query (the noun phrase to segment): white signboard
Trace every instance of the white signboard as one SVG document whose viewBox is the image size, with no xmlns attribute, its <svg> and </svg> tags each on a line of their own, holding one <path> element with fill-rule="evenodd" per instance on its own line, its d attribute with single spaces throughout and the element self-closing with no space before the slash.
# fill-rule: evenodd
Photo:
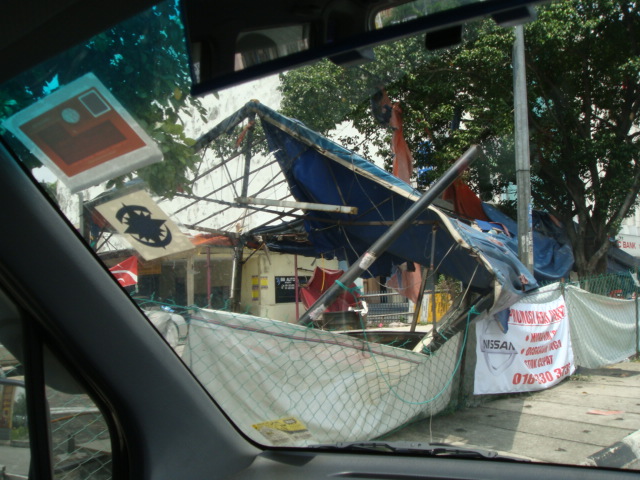
<svg viewBox="0 0 640 480">
<path fill-rule="evenodd" d="M 96 209 L 117 232 L 121 234 L 142 257 L 147 261 L 192 250 L 195 246 L 190 241 L 158 206 L 147 192 L 140 190 L 117 198 L 96 206 Z"/>
<path fill-rule="evenodd" d="M 629 254 L 635 257 L 640 257 L 640 237 L 634 235 L 624 234 L 618 234 L 616 237 L 616 246 L 624 251 Z"/>
<path fill-rule="evenodd" d="M 564 300 L 562 296 L 545 304 L 536 304 L 519 302 L 511 307 L 509 316 L 507 333 L 503 333 L 497 322 L 492 318 L 486 318 L 477 322 L 477 359 L 475 375 L 474 394 L 490 394 L 523 392 L 545 389 L 556 384 L 574 372 L 575 368 L 573 360 L 567 311 Z"/>
</svg>

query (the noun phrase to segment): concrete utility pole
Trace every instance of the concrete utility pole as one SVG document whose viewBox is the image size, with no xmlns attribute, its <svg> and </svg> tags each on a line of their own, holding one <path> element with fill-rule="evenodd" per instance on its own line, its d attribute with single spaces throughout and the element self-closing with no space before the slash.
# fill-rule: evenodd
<svg viewBox="0 0 640 480">
<path fill-rule="evenodd" d="M 526 83 L 526 70 L 524 54 L 524 25 L 516 25 L 515 30 L 515 40 L 513 48 L 514 115 L 515 146 L 516 168 L 517 197 L 518 252 L 520 261 L 533 273 L 533 242 L 531 209 L 530 155 L 529 144 L 528 111 Z"/>
</svg>

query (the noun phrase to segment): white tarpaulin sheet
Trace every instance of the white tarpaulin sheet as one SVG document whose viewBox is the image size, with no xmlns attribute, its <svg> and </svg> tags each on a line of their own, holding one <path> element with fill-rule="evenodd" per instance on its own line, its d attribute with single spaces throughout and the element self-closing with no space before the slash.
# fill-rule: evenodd
<svg viewBox="0 0 640 480">
<path fill-rule="evenodd" d="M 494 318 L 486 317 L 477 321 L 477 344 L 476 349 L 477 357 L 474 387 L 474 394 L 514 393 L 545 389 L 558 383 L 575 371 L 570 335 L 569 318 L 564 300 L 558 289 L 548 288 L 534 295 L 529 295 L 519 302 L 511 306 L 508 322 L 508 331 L 504 334 Z"/>
<path fill-rule="evenodd" d="M 619 362 L 628 358 L 636 353 L 636 311 L 637 305 L 634 300 L 618 299 L 590 293 L 573 286 L 567 286 L 565 290 L 565 297 L 571 319 L 571 334 L 574 341 L 573 346 L 577 365 L 589 368 L 594 368 Z"/>
<path fill-rule="evenodd" d="M 458 363 L 460 335 L 450 341 L 431 357 L 407 350 L 367 342 L 348 336 L 268 319 L 219 311 L 204 310 L 192 321 L 183 357 L 191 369 L 229 416 L 245 432 L 252 432 L 256 441 L 263 443 L 299 445 L 344 441 L 372 439 L 396 428 L 422 414 L 438 412 L 446 406 L 450 397 L 450 383 Z"/>
</svg>

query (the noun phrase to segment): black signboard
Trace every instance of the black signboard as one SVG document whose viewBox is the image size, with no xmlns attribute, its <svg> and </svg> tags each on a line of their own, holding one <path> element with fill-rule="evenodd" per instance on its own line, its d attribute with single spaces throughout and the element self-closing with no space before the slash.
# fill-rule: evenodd
<svg viewBox="0 0 640 480">
<path fill-rule="evenodd" d="M 291 303 L 295 302 L 295 276 L 275 276 L 275 303 Z M 308 276 L 299 276 L 298 281 L 299 287 L 303 286 L 309 281 L 310 277 Z"/>
</svg>

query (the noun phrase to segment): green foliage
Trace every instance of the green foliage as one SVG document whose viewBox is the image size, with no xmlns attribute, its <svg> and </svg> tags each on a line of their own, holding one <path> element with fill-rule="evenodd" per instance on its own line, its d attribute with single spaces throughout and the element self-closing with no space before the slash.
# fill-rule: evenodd
<svg viewBox="0 0 640 480">
<path fill-rule="evenodd" d="M 201 104 L 189 95 L 190 80 L 186 50 L 175 50 L 184 44 L 184 34 L 175 1 L 165 1 L 152 9 L 95 37 L 13 80 L 0 91 L 0 115 L 9 116 L 45 96 L 49 84 L 56 78 L 60 85 L 66 84 L 92 71 L 115 96 L 150 136 L 157 141 L 164 155 L 164 161 L 137 172 L 148 184 L 154 193 L 171 197 L 177 190 L 188 190 L 187 173 L 196 167 L 199 159 L 190 148 L 194 141 L 185 135 L 182 115 L 199 115 L 204 121 L 205 111 Z M 28 152 L 20 150 L 21 157 L 32 167 L 40 165 Z M 111 186 L 123 183 L 125 177 L 111 181 Z"/>
<path fill-rule="evenodd" d="M 13 415 L 26 416 L 27 414 L 27 409 L 26 394 L 21 392 L 16 395 L 13 407 Z"/>
<path fill-rule="evenodd" d="M 28 440 L 29 436 L 28 427 L 26 426 L 21 426 L 11 430 L 10 439 L 15 441 L 16 440 Z"/>
<path fill-rule="evenodd" d="M 577 214 L 579 225 L 578 233 L 572 237 L 577 264 L 583 266 L 583 273 L 602 270 L 600 256 L 609 236 L 617 233 L 620 223 L 637 201 L 637 195 L 640 183 L 639 145 L 637 141 L 638 116 L 639 110 L 640 46 L 636 40 L 640 32 L 640 14 L 637 4 L 609 0 L 600 2 L 575 1 L 551 4 L 540 12 L 540 21 L 527 28 L 529 84 L 529 97 L 537 100 L 531 116 L 534 166 L 536 170 L 535 189 L 538 200 L 567 224 Z"/>
<path fill-rule="evenodd" d="M 526 26 L 525 30 L 533 193 L 536 206 L 547 210 L 569 226 L 577 216 L 578 230 L 569 229 L 579 274 L 602 271 L 609 240 L 636 203 L 640 184 L 639 144 L 640 76 L 640 13 L 638 4 L 612 0 L 599 1 L 567 0 L 540 6 L 538 20 Z M 325 133 L 344 120 L 351 121 L 368 143 L 361 153 L 377 153 L 390 160 L 389 133 L 373 122 L 368 99 L 378 86 L 385 86 L 391 100 L 399 103 L 403 111 L 405 135 L 418 167 L 432 166 L 436 176 L 473 143 L 482 143 L 487 160 L 477 163 L 466 179 L 485 200 L 493 197 L 515 180 L 513 136 L 512 53 L 514 33 L 488 20 L 467 28 L 460 46 L 433 55 L 424 50 L 421 36 L 376 48 L 377 62 L 355 69 L 344 69 L 327 62 L 282 76 L 283 112 Z M 428 151 L 424 148 L 428 139 L 432 148 Z M 451 129 L 457 121 L 461 128 Z"/>
<path fill-rule="evenodd" d="M 451 277 L 442 274 L 438 276 L 436 284 L 436 291 L 446 292 L 450 294 L 451 299 L 456 299 L 462 292 L 462 285 L 460 281 Z"/>
<path fill-rule="evenodd" d="M 468 51 L 460 47 L 447 52 L 431 53 L 424 49 L 422 37 L 413 37 L 395 44 L 383 45 L 375 49 L 377 61 L 359 68 L 345 69 L 326 61 L 282 76 L 282 113 L 299 119 L 312 128 L 326 134 L 342 121 L 352 122 L 367 142 L 358 153 L 366 155 L 380 155 L 391 160 L 390 144 L 391 131 L 384 129 L 373 119 L 370 108 L 371 96 L 381 87 L 385 88 L 392 101 L 399 102 L 403 111 L 405 137 L 414 155 L 417 167 L 434 166 L 437 174 L 442 172 L 473 143 L 492 138 L 491 148 L 496 151 L 495 160 L 501 160 L 501 152 L 507 148 L 500 138 L 504 130 L 510 128 L 510 122 L 502 117 L 511 114 L 512 106 L 501 98 L 505 91 L 505 85 L 511 85 L 510 71 L 500 76 L 494 74 L 510 64 L 510 50 L 497 54 L 496 41 L 503 47 L 513 40 L 486 36 L 477 28 L 498 29 L 488 22 L 468 32 L 469 44 L 474 43 L 478 46 Z M 489 93 L 500 99 L 500 112 L 493 108 L 487 109 L 485 99 Z M 474 173 L 474 182 L 487 177 L 487 173 L 477 169 Z M 493 59 L 481 69 L 477 68 L 478 58 Z M 452 123 L 457 117 L 465 128 L 452 130 Z M 485 180 L 485 186 L 492 190 L 495 186 Z M 341 139 L 348 147 L 352 147 L 348 139 Z M 481 83 L 485 79 L 491 79 L 490 83 Z"/>
<path fill-rule="evenodd" d="M 59 205 L 59 200 L 57 190 L 57 182 L 40 182 L 40 186 L 53 201 L 55 204 Z"/>
</svg>

